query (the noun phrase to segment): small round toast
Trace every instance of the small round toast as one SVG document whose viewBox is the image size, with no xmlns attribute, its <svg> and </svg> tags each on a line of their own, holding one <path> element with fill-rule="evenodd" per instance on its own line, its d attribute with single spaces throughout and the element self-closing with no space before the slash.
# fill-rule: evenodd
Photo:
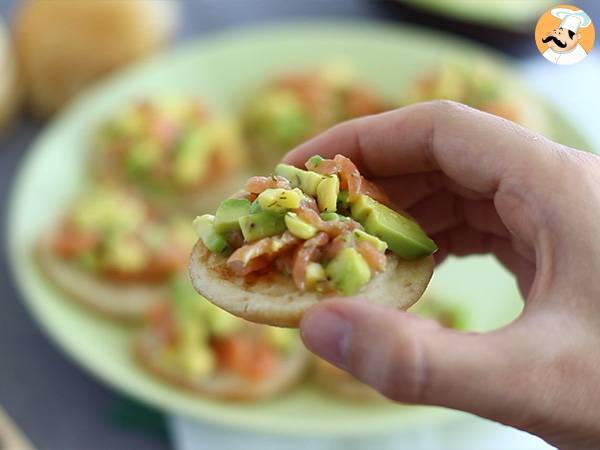
<svg viewBox="0 0 600 450">
<path fill-rule="evenodd" d="M 312 306 L 325 297 L 317 292 L 300 292 L 290 276 L 274 272 L 258 277 L 253 278 L 251 282 L 232 273 L 226 265 L 227 258 L 210 252 L 199 240 L 192 253 L 190 261 L 190 274 L 193 286 L 202 295 L 214 304 L 232 314 L 250 321 L 283 327 L 298 327 L 304 313 Z M 434 260 L 431 256 L 415 261 L 404 260 L 388 253 L 385 271 L 374 276 L 357 296 L 366 300 L 400 309 L 407 309 L 421 297 L 433 273 Z"/>
<path fill-rule="evenodd" d="M 308 364 L 308 355 L 305 349 L 300 346 L 287 356 L 276 375 L 261 381 L 255 381 L 246 379 L 234 374 L 221 371 L 207 378 L 194 380 L 187 377 L 178 371 L 163 364 L 159 356 L 162 349 L 159 337 L 150 329 L 144 329 L 137 336 L 133 343 L 132 350 L 133 356 L 140 366 L 154 375 L 172 384 L 197 394 L 208 396 L 221 400 L 227 400 L 248 401 L 265 399 L 281 393 L 294 386 L 303 376 Z"/>
<path fill-rule="evenodd" d="M 74 300 L 93 311 L 109 318 L 130 322 L 141 321 L 147 312 L 169 294 L 165 285 L 160 284 L 130 283 L 118 283 L 100 279 L 59 258 L 51 250 L 50 241 L 47 237 L 40 240 L 35 248 L 35 255 L 40 268 L 46 277 L 58 288 Z"/>
</svg>

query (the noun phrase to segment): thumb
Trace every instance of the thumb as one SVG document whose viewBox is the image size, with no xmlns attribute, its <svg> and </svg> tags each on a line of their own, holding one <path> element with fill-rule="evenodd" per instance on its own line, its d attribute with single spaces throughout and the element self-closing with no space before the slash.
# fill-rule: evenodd
<svg viewBox="0 0 600 450">
<path fill-rule="evenodd" d="M 336 299 L 323 302 L 309 310 L 301 322 L 302 337 L 307 347 L 316 354 L 345 370 L 391 399 L 401 402 L 443 406 L 466 411 L 514 426 L 520 426 L 530 418 L 522 417 L 527 405 L 528 386 L 523 381 L 523 371 L 528 359 L 511 355 L 520 347 L 509 341 L 502 331 L 486 334 L 465 333 L 443 328 L 434 321 L 420 318 L 412 314 L 387 308 L 364 300 Z"/>
</svg>

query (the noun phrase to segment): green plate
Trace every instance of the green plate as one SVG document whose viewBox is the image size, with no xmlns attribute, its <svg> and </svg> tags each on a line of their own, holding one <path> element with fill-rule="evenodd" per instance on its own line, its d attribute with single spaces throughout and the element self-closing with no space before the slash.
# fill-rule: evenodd
<svg viewBox="0 0 600 450">
<path fill-rule="evenodd" d="M 39 233 L 58 216 L 84 178 L 82 167 L 93 131 L 105 117 L 133 98 L 146 95 L 191 94 L 202 96 L 218 110 L 233 112 L 245 94 L 274 71 L 284 68 L 310 66 L 336 59 L 346 59 L 354 64 L 359 76 L 369 80 L 385 94 L 396 98 L 404 82 L 428 65 L 435 64 L 442 53 L 462 60 L 489 56 L 489 52 L 467 42 L 417 29 L 355 23 L 291 23 L 229 33 L 193 43 L 135 67 L 103 83 L 79 98 L 45 130 L 30 150 L 17 177 L 10 205 L 8 241 L 12 268 L 25 302 L 39 323 L 64 352 L 101 380 L 125 393 L 170 412 L 233 427 L 292 434 L 331 435 L 363 434 L 415 426 L 453 417 L 454 413 L 438 408 L 398 406 L 387 402 L 369 405 L 350 403 L 330 397 L 307 384 L 286 396 L 265 403 L 244 405 L 223 403 L 197 398 L 172 388 L 143 373 L 129 360 L 128 345 L 131 331 L 87 313 L 48 285 L 38 272 L 31 258 L 31 248 Z M 451 260 L 436 272 L 430 291 L 450 301 L 459 301 L 469 313 L 468 322 L 473 330 L 488 330 L 502 326 L 519 314 L 521 303 L 513 278 L 489 257 Z M 552 119 L 557 138 L 572 145 L 585 146 L 585 141 L 563 120 Z"/>
<path fill-rule="evenodd" d="M 558 3 L 550 0 L 437 0 L 399 0 L 411 6 L 464 21 L 478 23 L 515 31 L 527 31 L 527 26 L 534 24 L 544 11 Z M 533 26 L 530 31 L 533 37 Z"/>
</svg>

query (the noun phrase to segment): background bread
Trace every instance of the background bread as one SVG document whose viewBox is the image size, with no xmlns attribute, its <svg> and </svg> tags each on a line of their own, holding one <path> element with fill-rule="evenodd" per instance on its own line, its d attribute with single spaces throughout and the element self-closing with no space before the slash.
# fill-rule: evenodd
<svg viewBox="0 0 600 450">
<path fill-rule="evenodd" d="M 235 315 L 254 322 L 286 327 L 297 327 L 305 311 L 323 298 L 317 292 L 300 292 L 290 277 L 279 273 L 271 273 L 250 284 L 242 278 L 232 275 L 226 267 L 226 258 L 212 253 L 199 241 L 194 248 L 190 261 L 190 275 L 195 289 L 214 304 Z M 376 275 L 357 296 L 373 302 L 406 310 L 419 299 L 427 286 L 433 271 L 433 256 L 415 261 L 402 260 L 393 255 L 388 255 L 386 270 Z"/>
<path fill-rule="evenodd" d="M 0 17 L 0 134 L 9 125 L 20 103 L 21 91 L 17 73 L 17 68 L 13 50 L 7 31 Z"/>
<path fill-rule="evenodd" d="M 112 283 L 106 280 L 102 280 L 55 256 L 51 250 L 49 238 L 43 238 L 36 247 L 36 258 L 41 270 L 49 279 L 57 287 L 66 293 L 69 297 L 96 312 L 107 317 L 127 321 L 140 321 L 148 311 L 168 295 L 167 287 L 160 285 L 151 285 L 140 283 Z"/>
<path fill-rule="evenodd" d="M 146 328 L 136 337 L 132 350 L 135 358 L 142 367 L 157 376 L 173 384 L 199 394 L 205 395 L 219 399 L 240 400 L 258 400 L 270 397 L 280 393 L 292 387 L 302 378 L 308 363 L 308 354 L 302 346 L 288 354 L 278 373 L 274 376 L 259 382 L 245 379 L 234 374 L 224 372 L 220 372 L 206 379 L 193 380 L 186 377 L 177 371 L 165 366 L 159 356 L 162 349 L 160 341 L 152 330 Z"/>
<path fill-rule="evenodd" d="M 16 46 L 30 105 L 36 115 L 47 116 L 55 112 L 84 87 L 114 69 L 157 50 L 169 37 L 175 26 L 177 2 L 165 0 L 122 0 L 116 1 L 94 0 L 51 0 L 29 0 L 24 2 L 16 17 L 14 27 Z"/>
</svg>

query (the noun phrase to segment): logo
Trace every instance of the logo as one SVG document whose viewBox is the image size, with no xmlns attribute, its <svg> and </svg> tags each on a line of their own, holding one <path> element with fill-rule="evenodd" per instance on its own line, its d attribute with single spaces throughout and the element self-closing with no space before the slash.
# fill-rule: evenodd
<svg viewBox="0 0 600 450">
<path fill-rule="evenodd" d="M 590 17 L 582 10 L 577 7 L 568 5 L 560 5 L 546 11 L 538 20 L 535 30 L 535 39 L 536 45 L 543 57 L 554 64 L 563 65 L 569 65 L 577 63 L 585 59 L 592 49 L 595 38 L 595 29 Z"/>
</svg>

